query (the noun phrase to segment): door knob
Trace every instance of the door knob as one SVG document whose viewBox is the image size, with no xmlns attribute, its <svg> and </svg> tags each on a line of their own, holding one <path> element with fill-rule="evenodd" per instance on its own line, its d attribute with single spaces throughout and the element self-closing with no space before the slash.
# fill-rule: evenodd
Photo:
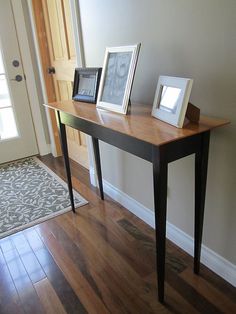
<svg viewBox="0 0 236 314">
<path fill-rule="evenodd" d="M 55 74 L 55 68 L 53 67 L 48 67 L 47 70 L 48 74 Z"/>
<path fill-rule="evenodd" d="M 21 82 L 23 79 L 24 78 L 20 75 L 16 75 L 14 79 L 10 79 L 13 81 Z"/>
</svg>

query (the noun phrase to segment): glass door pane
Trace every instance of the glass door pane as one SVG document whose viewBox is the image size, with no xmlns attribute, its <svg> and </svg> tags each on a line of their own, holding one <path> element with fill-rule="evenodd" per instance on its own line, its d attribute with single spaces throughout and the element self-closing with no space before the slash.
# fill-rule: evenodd
<svg viewBox="0 0 236 314">
<path fill-rule="evenodd" d="M 0 140 L 4 140 L 16 137 L 18 136 L 18 132 L 17 130 L 15 118 L 9 93 L 5 72 L 2 55 L 1 50 L 0 51 Z"/>
</svg>

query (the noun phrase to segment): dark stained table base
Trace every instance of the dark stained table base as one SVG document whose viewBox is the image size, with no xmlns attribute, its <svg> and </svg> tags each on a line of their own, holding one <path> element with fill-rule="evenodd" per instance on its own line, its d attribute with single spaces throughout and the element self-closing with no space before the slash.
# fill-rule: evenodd
<svg viewBox="0 0 236 314">
<path fill-rule="evenodd" d="M 194 247 L 194 271 L 197 275 L 199 272 L 202 237 L 203 224 L 204 214 L 205 200 L 206 190 L 207 174 L 208 164 L 209 145 L 210 137 L 210 130 L 208 132 L 201 134 L 201 144 L 200 149 L 196 152 L 195 157 L 195 212 Z"/>
<path fill-rule="evenodd" d="M 57 111 L 58 125 L 60 133 L 62 149 L 64 158 L 67 176 L 69 192 L 71 201 L 72 209 L 75 212 L 68 152 L 65 125 L 69 126 L 85 133 L 91 136 L 93 144 L 97 175 L 101 199 L 104 199 L 101 166 L 98 140 L 101 140 L 148 161 L 152 162 L 153 166 L 154 197 L 155 213 L 156 235 L 157 269 L 158 291 L 158 298 L 161 303 L 164 303 L 165 258 L 166 224 L 167 183 L 168 163 L 195 153 L 195 220 L 194 243 L 194 272 L 199 274 L 203 223 L 206 186 L 208 158 L 210 131 L 196 134 L 192 136 L 162 145 L 158 146 L 142 141 L 130 136 L 110 129 L 63 112 Z"/>
<path fill-rule="evenodd" d="M 92 137 L 92 141 L 93 145 L 94 153 L 95 162 L 97 175 L 99 188 L 100 192 L 101 199 L 104 200 L 104 196 L 102 180 L 101 164 L 100 160 L 99 143 L 97 138 Z"/>
<path fill-rule="evenodd" d="M 73 193 L 72 182 L 71 177 L 71 173 L 69 161 L 68 148 L 66 135 L 66 131 L 65 124 L 62 124 L 59 112 L 58 111 L 57 119 L 58 127 L 60 136 L 61 144 L 64 160 L 67 176 L 67 181 L 69 193 L 71 204 L 72 209 L 75 214 L 75 209 Z"/>
</svg>

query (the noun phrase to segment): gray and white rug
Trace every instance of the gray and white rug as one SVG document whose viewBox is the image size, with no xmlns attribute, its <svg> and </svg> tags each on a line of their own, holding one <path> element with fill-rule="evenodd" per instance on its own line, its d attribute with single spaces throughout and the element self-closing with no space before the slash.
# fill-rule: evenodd
<svg viewBox="0 0 236 314">
<path fill-rule="evenodd" d="M 0 166 L 0 238 L 8 235 L 66 212 L 71 210 L 67 184 L 61 179 L 38 159 L 33 157 Z M 75 206 L 79 207 L 88 203 L 88 202 L 74 190 Z"/>
</svg>

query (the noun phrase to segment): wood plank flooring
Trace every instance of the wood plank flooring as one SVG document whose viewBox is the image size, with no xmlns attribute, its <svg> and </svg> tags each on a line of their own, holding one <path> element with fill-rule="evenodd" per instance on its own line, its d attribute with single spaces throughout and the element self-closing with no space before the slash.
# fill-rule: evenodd
<svg viewBox="0 0 236 314">
<path fill-rule="evenodd" d="M 157 313 L 236 313 L 236 289 L 202 265 L 200 277 L 193 274 L 193 258 L 167 240 L 166 271 L 165 296 L 166 303 L 162 306 L 157 300 L 157 295 L 155 249 L 155 231 L 124 208 L 105 195 L 105 201 L 100 200 L 98 191 L 90 185 L 88 171 L 75 163 L 71 162 L 74 187 L 88 200 L 89 204 L 78 209 L 76 214 L 70 212 L 0 240 L 0 314 L 43 313 L 55 314 L 90 313 L 104 314 L 109 313 L 132 313 L 136 314 Z M 65 179 L 65 173 L 62 158 L 54 158 L 50 154 L 40 159 L 61 177 Z"/>
</svg>

